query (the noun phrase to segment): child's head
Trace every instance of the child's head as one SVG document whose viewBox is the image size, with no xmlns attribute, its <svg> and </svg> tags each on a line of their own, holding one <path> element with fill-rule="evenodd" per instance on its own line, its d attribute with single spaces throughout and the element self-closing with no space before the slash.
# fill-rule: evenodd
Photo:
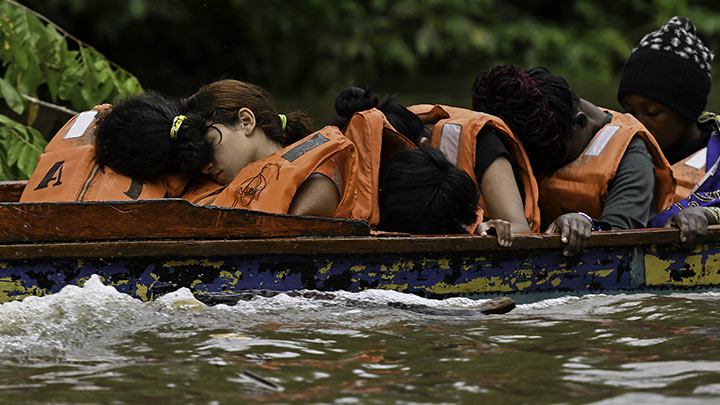
<svg viewBox="0 0 720 405">
<path fill-rule="evenodd" d="M 301 112 L 294 112 L 281 115 L 276 109 L 272 102 L 268 93 L 261 87 L 253 84 L 236 80 L 227 79 L 214 82 L 202 87 L 185 101 L 185 107 L 188 112 L 197 114 L 205 120 L 207 124 L 215 124 L 234 125 L 238 123 L 238 111 L 243 108 L 249 109 L 253 114 L 257 124 L 267 137 L 280 144 L 286 146 L 301 139 L 309 134 L 311 122 L 309 116 Z"/>
<path fill-rule="evenodd" d="M 523 143 L 533 167 L 539 170 L 558 168 L 564 163 L 566 144 L 573 134 L 573 121 L 579 106 L 579 100 L 566 81 L 541 67 L 524 70 L 514 65 L 497 65 L 488 72 L 481 73 L 476 78 L 472 87 L 472 97 L 473 109 L 500 117 Z"/>
<path fill-rule="evenodd" d="M 338 115 L 346 120 L 340 127 L 344 126 L 354 113 L 371 109 L 376 108 L 384 114 L 388 121 L 398 132 L 406 137 L 416 145 L 418 145 L 423 132 L 424 127 L 422 121 L 418 117 L 396 101 L 391 97 L 386 98 L 383 102 L 380 102 L 378 97 L 368 90 L 357 87 L 346 87 L 337 97 L 335 103 L 335 109 Z"/>
<path fill-rule="evenodd" d="M 415 149 L 408 149 L 398 152 L 390 162 L 381 183 L 380 206 L 381 219 L 378 228 L 387 231 L 406 232 L 416 234 L 458 234 L 467 233 L 465 227 L 475 222 L 477 218 L 476 213 L 479 195 L 474 182 L 466 173 L 456 167 L 437 149 L 427 146 L 423 146 Z"/>
<path fill-rule="evenodd" d="M 213 148 L 212 159 L 202 170 L 220 184 L 228 184 L 248 164 L 265 156 L 258 156 L 257 146 L 268 140 L 282 147 L 289 145 L 310 134 L 310 117 L 300 111 L 280 115 L 271 101 L 268 93 L 260 87 L 252 84 L 235 80 L 221 80 L 202 87 L 184 102 L 184 110 L 203 119 L 202 124 L 206 131 L 206 138 Z"/>
<path fill-rule="evenodd" d="M 713 54 L 696 35 L 694 25 L 686 17 L 673 17 L 659 29 L 644 36 L 633 50 L 623 69 L 618 90 L 618 99 L 626 111 L 636 116 L 653 134 L 662 148 L 666 150 L 673 148 L 687 131 L 688 127 L 695 124 L 706 105 L 711 85 L 711 65 Z"/>
<path fill-rule="evenodd" d="M 108 166 L 117 172 L 134 178 L 152 181 L 163 175 L 174 174 L 192 174 L 197 172 L 210 161 L 212 150 L 210 145 L 205 138 L 205 127 L 203 119 L 190 115 L 184 115 L 178 103 L 164 98 L 158 94 L 151 92 L 147 94 L 126 99 L 115 104 L 110 113 L 102 116 L 96 136 L 96 161 L 100 167 Z"/>
</svg>

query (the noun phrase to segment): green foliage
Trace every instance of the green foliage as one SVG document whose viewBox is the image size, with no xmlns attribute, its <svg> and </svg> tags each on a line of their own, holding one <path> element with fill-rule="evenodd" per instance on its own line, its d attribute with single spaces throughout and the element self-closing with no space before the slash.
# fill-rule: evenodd
<svg viewBox="0 0 720 405">
<path fill-rule="evenodd" d="M 2 145 L 2 151 L 0 159 L 0 179 L 14 179 L 27 178 L 32 172 L 37 164 L 39 155 L 41 154 L 46 143 L 41 134 L 33 128 L 19 123 L 5 116 L 0 114 L 0 145 Z"/>
<path fill-rule="evenodd" d="M 4 0 L 0 3 L 0 57 L 3 69 L 0 79 L 0 94 L 11 111 L 17 115 L 16 120 L 23 119 L 24 124 L 0 114 L 0 180 L 28 178 L 36 166 L 38 157 L 42 153 L 45 141 L 41 133 L 32 127 L 38 115 L 38 105 L 28 101 L 46 96 L 54 103 L 68 104 L 76 110 L 86 110 L 97 104 L 112 101 L 119 97 L 142 93 L 142 88 L 138 80 L 128 72 L 114 65 L 93 48 L 75 39 L 47 20 L 14 1 Z"/>
<path fill-rule="evenodd" d="M 332 101 L 339 90 L 348 84 L 372 85 L 404 97 L 416 93 L 419 101 L 469 102 L 467 93 L 473 76 L 497 63 L 516 63 L 526 67 L 542 65 L 567 78 L 572 86 L 592 87 L 594 100 L 613 108 L 618 74 L 635 43 L 675 15 L 691 17 L 706 45 L 720 55 L 720 11 L 715 0 L 562 0 L 548 1 L 526 0 L 210 0 L 22 0 L 82 38 L 91 38 L 97 49 L 141 77 L 144 85 L 171 96 L 186 96 L 213 80 L 231 77 L 260 84 L 295 108 L 300 102 L 317 117 L 332 115 Z"/>
<path fill-rule="evenodd" d="M 524 66 L 545 65 L 560 73 L 581 76 L 586 79 L 606 81 L 616 76 L 633 46 L 646 32 L 656 29 L 674 15 L 687 15 L 696 23 L 699 34 L 710 48 L 720 52 L 720 13 L 715 0 L 558 0 L 551 2 L 524 0 L 222 0 L 205 1 L 187 0 L 24 0 L 64 24 L 80 23 L 72 29 L 89 39 L 143 78 L 144 83 L 161 92 L 181 96 L 188 95 L 202 85 L 222 77 L 232 77 L 257 83 L 280 95 L 297 98 L 314 93 L 332 93 L 350 83 L 391 86 L 397 83 L 423 85 L 430 77 L 471 75 L 496 63 L 516 63 Z"/>
</svg>

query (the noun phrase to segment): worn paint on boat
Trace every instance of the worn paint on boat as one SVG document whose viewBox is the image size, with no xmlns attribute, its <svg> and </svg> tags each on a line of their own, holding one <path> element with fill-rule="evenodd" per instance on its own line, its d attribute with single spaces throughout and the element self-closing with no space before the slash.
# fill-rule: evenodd
<svg viewBox="0 0 720 405">
<path fill-rule="evenodd" d="M 234 209 L 195 206 L 183 200 L 154 200 L 141 202 L 20 204 L 14 202 L 0 203 L 0 293 L 0 302 L 55 293 L 67 285 L 82 285 L 93 273 L 120 291 L 147 301 L 185 286 L 195 293 L 263 289 L 282 291 L 308 289 L 322 291 L 388 289 L 435 298 L 458 296 L 477 298 L 501 295 L 515 297 L 543 295 L 720 287 L 720 227 L 712 227 L 701 245 L 691 250 L 678 243 L 678 230 L 662 229 L 595 233 L 583 253 L 571 258 L 562 257 L 562 245 L 556 235 L 519 235 L 511 248 L 500 248 L 493 237 L 463 236 L 414 236 L 394 234 L 371 234 L 366 222 L 277 215 Z"/>
</svg>

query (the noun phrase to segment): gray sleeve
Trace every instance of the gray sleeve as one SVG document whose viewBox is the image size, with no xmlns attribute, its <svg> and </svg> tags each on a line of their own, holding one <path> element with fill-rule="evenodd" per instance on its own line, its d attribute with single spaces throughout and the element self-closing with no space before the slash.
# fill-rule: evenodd
<svg viewBox="0 0 720 405">
<path fill-rule="evenodd" d="M 608 196 L 599 221 L 609 224 L 613 230 L 644 228 L 654 213 L 653 199 L 654 193 L 654 165 L 645 143 L 640 137 L 636 137 L 631 140 L 618 167 L 615 177 L 611 180 L 608 190 Z"/>
</svg>

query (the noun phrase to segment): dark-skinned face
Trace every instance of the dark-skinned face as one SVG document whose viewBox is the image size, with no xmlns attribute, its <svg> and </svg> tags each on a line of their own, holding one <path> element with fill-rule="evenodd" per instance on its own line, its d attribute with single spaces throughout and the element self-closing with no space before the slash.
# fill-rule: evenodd
<svg viewBox="0 0 720 405">
<path fill-rule="evenodd" d="M 622 97 L 621 103 L 625 111 L 634 116 L 649 130 L 657 141 L 663 152 L 667 153 L 672 150 L 679 147 L 679 143 L 690 130 L 692 123 L 673 110 L 664 105 L 637 94 L 628 94 Z"/>
</svg>

